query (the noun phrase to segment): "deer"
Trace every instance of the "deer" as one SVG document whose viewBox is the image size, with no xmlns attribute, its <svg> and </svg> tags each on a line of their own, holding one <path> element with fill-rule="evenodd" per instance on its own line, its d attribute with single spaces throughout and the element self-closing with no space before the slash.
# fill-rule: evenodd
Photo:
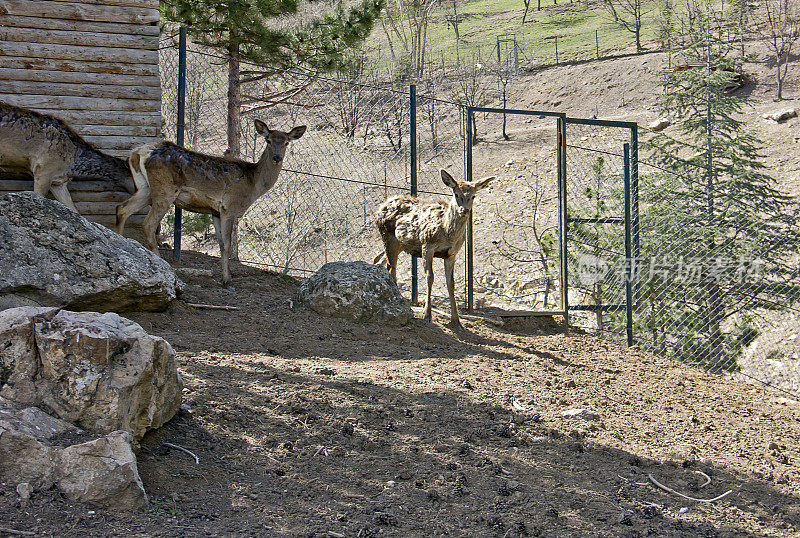
<svg viewBox="0 0 800 538">
<path fill-rule="evenodd" d="M 427 281 L 427 292 L 423 320 L 431 322 L 431 296 L 434 279 L 433 270 L 434 257 L 443 258 L 451 311 L 450 324 L 456 328 L 462 328 L 455 299 L 454 268 L 457 254 L 464 244 L 467 226 L 475 195 L 494 180 L 495 176 L 487 177 L 471 182 L 455 180 L 450 173 L 443 169 L 440 172 L 443 183 L 452 190 L 453 194 L 449 201 L 423 201 L 415 197 L 404 195 L 390 197 L 380 205 L 377 211 L 376 224 L 384 245 L 384 251 L 376 257 L 373 263 L 377 264 L 385 257 L 391 277 L 396 281 L 397 259 L 401 251 L 422 258 Z"/>
<path fill-rule="evenodd" d="M 68 190 L 68 183 L 72 180 L 96 180 L 108 182 L 110 190 L 123 190 L 131 194 L 137 189 L 125 160 L 104 153 L 86 141 L 63 121 L 55 117 L 0 101 L 0 168 L 9 172 L 29 174 L 33 176 L 33 190 L 44 197 L 50 191 L 56 200 L 78 213 Z"/>
<path fill-rule="evenodd" d="M 274 186 L 283 165 L 285 153 L 290 142 L 302 138 L 307 126 L 296 126 L 288 132 L 272 130 L 261 120 L 254 119 L 256 131 L 267 140 L 265 148 L 257 163 L 240 160 L 230 156 L 218 157 L 191 151 L 167 141 L 134 149 L 129 156 L 129 165 L 137 190 L 131 198 L 117 207 L 116 232 L 122 234 L 127 219 L 150 203 L 151 207 L 142 225 L 148 247 L 158 255 L 156 231 L 162 219 L 172 205 L 185 210 L 212 215 L 216 238 L 220 249 L 223 285 L 227 287 L 231 282 L 229 263 L 233 226 L 254 202 Z"/>
</svg>

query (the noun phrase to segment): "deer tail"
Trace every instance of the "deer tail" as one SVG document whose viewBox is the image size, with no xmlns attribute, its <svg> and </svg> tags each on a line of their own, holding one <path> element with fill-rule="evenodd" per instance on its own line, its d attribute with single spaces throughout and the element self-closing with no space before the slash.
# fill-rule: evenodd
<svg viewBox="0 0 800 538">
<path fill-rule="evenodd" d="M 156 148 L 152 145 L 138 147 L 132 150 L 128 160 L 128 164 L 131 171 L 134 183 L 137 191 L 149 190 L 150 186 L 145 163 L 155 149 Z"/>
</svg>

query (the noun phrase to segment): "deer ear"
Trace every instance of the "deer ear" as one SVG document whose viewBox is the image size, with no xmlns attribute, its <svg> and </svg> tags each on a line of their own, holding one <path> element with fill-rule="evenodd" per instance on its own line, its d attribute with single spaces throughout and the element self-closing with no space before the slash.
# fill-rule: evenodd
<svg viewBox="0 0 800 538">
<path fill-rule="evenodd" d="M 292 129 L 288 134 L 289 138 L 293 140 L 297 140 L 297 139 L 301 138 L 306 131 L 307 127 L 305 126 L 297 126 Z"/>
<path fill-rule="evenodd" d="M 482 178 L 474 182 L 474 186 L 477 191 L 486 187 L 493 181 L 496 179 L 496 176 L 492 176 L 488 177 Z"/>
<path fill-rule="evenodd" d="M 458 184 L 451 174 L 442 168 L 440 172 L 441 173 L 441 177 L 444 184 L 449 187 L 454 189 L 459 187 Z"/>
<path fill-rule="evenodd" d="M 254 123 L 257 133 L 266 136 L 268 135 L 270 131 L 267 125 L 262 121 L 258 119 L 254 119 Z"/>
</svg>

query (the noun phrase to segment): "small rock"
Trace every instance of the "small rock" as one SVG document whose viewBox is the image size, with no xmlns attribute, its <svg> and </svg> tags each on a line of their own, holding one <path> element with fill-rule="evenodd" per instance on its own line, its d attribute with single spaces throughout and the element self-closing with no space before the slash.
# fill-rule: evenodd
<svg viewBox="0 0 800 538">
<path fill-rule="evenodd" d="M 569 419 L 587 421 L 596 421 L 600 419 L 600 415 L 596 412 L 585 409 L 571 409 L 562 411 L 562 417 Z"/>
<path fill-rule="evenodd" d="M 576 388 L 577 386 L 576 382 L 573 380 L 571 379 L 566 381 L 564 387 L 568 389 L 571 388 Z"/>
<path fill-rule="evenodd" d="M 667 127 L 671 125 L 670 120 L 662 118 L 655 121 L 648 125 L 648 129 L 657 132 L 664 130 Z"/>
<path fill-rule="evenodd" d="M 333 367 L 318 365 L 310 367 L 309 371 L 313 374 L 331 376 L 336 375 L 336 371 Z"/>
<path fill-rule="evenodd" d="M 396 486 L 396 482 L 394 480 L 390 480 L 386 482 L 385 487 L 388 488 L 392 488 Z"/>
<path fill-rule="evenodd" d="M 779 450 L 779 446 L 778 444 L 774 442 L 770 442 L 768 448 L 770 450 Z"/>
<path fill-rule="evenodd" d="M 17 485 L 16 490 L 19 496 L 21 501 L 25 502 L 29 500 L 31 496 L 32 490 L 31 485 L 27 482 L 22 482 Z"/>
<path fill-rule="evenodd" d="M 797 117 L 798 115 L 797 109 L 780 109 L 782 110 L 775 111 L 771 113 L 766 114 L 763 116 L 765 119 L 774 121 L 778 123 L 783 123 L 789 119 Z"/>
</svg>

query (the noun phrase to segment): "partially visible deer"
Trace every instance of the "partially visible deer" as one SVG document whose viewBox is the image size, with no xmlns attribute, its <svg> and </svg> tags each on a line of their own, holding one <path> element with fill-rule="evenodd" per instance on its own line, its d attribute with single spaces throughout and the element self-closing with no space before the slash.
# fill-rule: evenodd
<svg viewBox="0 0 800 538">
<path fill-rule="evenodd" d="M 465 241 L 466 228 L 474 197 L 478 191 L 486 187 L 495 177 L 488 177 L 472 182 L 458 182 L 445 170 L 441 170 L 441 177 L 445 185 L 452 189 L 453 195 L 449 201 L 422 201 L 414 197 L 402 195 L 389 198 L 378 208 L 376 222 L 386 250 L 375 259 L 376 264 L 385 256 L 390 274 L 396 280 L 397 257 L 402 250 L 423 259 L 427 285 L 424 319 L 431 322 L 431 297 L 433 281 L 433 257 L 443 258 L 451 310 L 451 325 L 461 327 L 454 294 L 454 267 L 457 255 Z"/>
<path fill-rule="evenodd" d="M 34 191 L 44 196 L 50 191 L 56 199 L 77 213 L 67 187 L 69 180 L 96 180 L 109 182 L 109 190 L 120 188 L 130 193 L 135 193 L 135 186 L 129 169 L 124 160 L 103 153 L 84 140 L 62 120 L 27 109 L 0 102 L 0 168 L 12 172 L 31 173 L 34 180 Z"/>
<path fill-rule="evenodd" d="M 127 219 L 149 203 L 151 208 L 142 226 L 150 249 L 157 254 L 156 229 L 173 203 L 178 207 L 190 211 L 212 215 L 216 238 L 220 247 L 223 285 L 228 285 L 231 280 L 229 262 L 233 225 L 255 201 L 273 187 L 283 164 L 285 152 L 289 143 L 300 138 L 306 130 L 306 126 L 298 126 L 287 132 L 270 130 L 264 122 L 255 119 L 256 131 L 266 139 L 266 147 L 257 164 L 227 157 L 211 156 L 187 150 L 169 142 L 134 149 L 128 160 L 138 190 L 129 200 L 117 207 L 117 233 L 122 233 Z"/>
</svg>

